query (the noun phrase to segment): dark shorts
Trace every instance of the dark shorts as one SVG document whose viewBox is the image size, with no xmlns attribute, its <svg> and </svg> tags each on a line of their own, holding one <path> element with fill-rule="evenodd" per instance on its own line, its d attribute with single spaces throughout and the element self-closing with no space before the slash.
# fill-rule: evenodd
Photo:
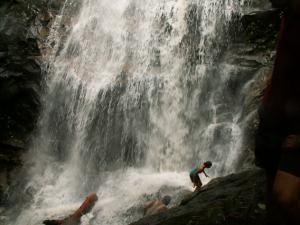
<svg viewBox="0 0 300 225">
<path fill-rule="evenodd" d="M 194 184 L 198 184 L 202 185 L 202 183 L 198 175 L 196 174 L 190 174 L 190 178 L 191 180 Z"/>
<path fill-rule="evenodd" d="M 289 173 L 300 178 L 300 149 L 295 149 L 297 150 L 291 150 L 284 152 L 281 153 L 280 158 L 278 169 L 285 172 Z"/>
</svg>

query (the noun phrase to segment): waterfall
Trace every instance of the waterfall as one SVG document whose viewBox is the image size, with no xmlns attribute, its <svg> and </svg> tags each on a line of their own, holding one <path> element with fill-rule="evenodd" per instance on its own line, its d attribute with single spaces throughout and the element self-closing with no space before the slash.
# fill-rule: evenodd
<svg viewBox="0 0 300 225">
<path fill-rule="evenodd" d="M 47 73 L 46 92 L 43 98 L 43 110 L 28 158 L 28 181 L 23 191 L 31 194 L 32 198 L 15 218 L 11 220 L 11 224 L 41 224 L 42 219 L 59 217 L 72 211 L 78 206 L 86 194 L 92 191 L 97 192 L 99 199 L 94 211 L 83 218 L 82 224 L 107 224 L 116 225 L 127 224 L 137 219 L 129 209 L 142 205 L 146 195 L 155 194 L 162 186 L 192 188 L 188 174 L 192 167 L 206 160 L 213 161 L 213 167 L 206 172 L 213 177 L 225 175 L 238 170 L 242 151 L 243 136 L 242 109 L 243 94 L 234 95 L 227 83 L 237 69 L 222 57 L 227 50 L 232 36 L 232 29 L 246 2 L 241 0 L 154 0 L 150 1 L 132 0 L 67 0 L 55 24 L 66 28 L 67 35 L 63 37 L 53 28 L 48 42 L 56 43 L 53 54 L 49 59 L 49 67 Z M 70 10 L 75 4 L 78 10 L 70 16 Z M 64 17 L 71 17 L 67 25 L 62 23 Z"/>
</svg>

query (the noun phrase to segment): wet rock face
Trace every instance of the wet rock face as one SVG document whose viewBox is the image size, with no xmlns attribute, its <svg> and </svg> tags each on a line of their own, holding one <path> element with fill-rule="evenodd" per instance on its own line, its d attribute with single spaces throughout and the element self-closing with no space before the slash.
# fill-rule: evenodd
<svg viewBox="0 0 300 225">
<path fill-rule="evenodd" d="M 143 218 L 139 221 L 131 224 L 132 225 L 214 225 L 220 224 L 224 225 L 237 225 L 246 224 L 250 225 L 265 224 L 265 207 L 264 203 L 265 189 L 265 180 L 264 173 L 259 170 L 251 170 L 238 174 L 230 175 L 226 177 L 214 179 L 199 192 L 190 197 L 183 205 L 175 207 L 166 212 Z"/>
<path fill-rule="evenodd" d="M 8 185 L 11 175 L 12 170 L 21 164 L 20 156 L 26 149 L 30 135 L 34 128 L 37 120 L 41 104 L 40 101 L 40 96 L 42 89 L 43 78 L 42 67 L 42 53 L 45 41 L 48 35 L 49 28 L 54 17 L 53 16 L 59 8 L 59 4 L 63 2 L 58 0 L 53 1 L 39 0 L 2 0 L 0 3 L 0 162 L 1 166 L 0 171 L 0 191 Z"/>
<path fill-rule="evenodd" d="M 25 144 L 29 135 L 33 129 L 38 115 L 40 105 L 39 94 L 41 90 L 42 79 L 40 42 L 48 36 L 46 31 L 48 24 L 51 19 L 50 15 L 46 13 L 47 6 L 46 1 L 9 1 L 7 0 L 0 3 L 0 94 L 0 141 L 19 140 Z M 40 24 L 34 24 L 38 20 Z M 35 28 L 38 32 L 34 32 Z"/>
<path fill-rule="evenodd" d="M 0 71 L 1 69 L 0 80 L 0 101 L 1 105 L 0 118 L 1 127 L 0 136 L 1 140 L 20 139 L 25 142 L 28 134 L 32 131 L 38 112 L 40 104 L 38 94 L 41 84 L 41 69 L 39 63 L 35 58 L 39 53 L 34 39 L 24 40 L 18 38 L 13 39 L 8 35 L 1 33 L 0 36 L 1 43 L 0 44 L 1 64 Z"/>
<path fill-rule="evenodd" d="M 268 79 L 272 72 L 273 63 L 275 59 L 275 53 L 277 35 L 279 30 L 280 22 L 280 18 L 281 10 L 273 9 L 267 1 L 263 6 L 258 4 L 254 4 L 255 7 L 249 7 L 240 20 L 240 27 L 235 36 L 235 39 L 224 56 L 223 56 L 229 64 L 235 67 L 235 73 L 232 74 L 228 84 L 230 87 L 232 99 L 235 99 L 241 92 L 246 94 L 242 102 L 242 113 L 240 122 L 244 128 L 244 142 L 241 150 L 243 153 L 242 157 L 247 158 L 247 160 L 243 159 L 239 160 L 242 162 L 248 161 L 251 165 L 253 161 L 254 135 L 258 121 L 257 118 L 257 108 L 259 107 L 262 94 L 267 84 Z M 253 1 L 258 3 L 265 1 Z M 258 10 L 257 6 L 263 7 Z M 245 86 L 241 86 L 241 84 L 246 84 Z M 239 165 L 242 167 L 245 165 Z"/>
</svg>

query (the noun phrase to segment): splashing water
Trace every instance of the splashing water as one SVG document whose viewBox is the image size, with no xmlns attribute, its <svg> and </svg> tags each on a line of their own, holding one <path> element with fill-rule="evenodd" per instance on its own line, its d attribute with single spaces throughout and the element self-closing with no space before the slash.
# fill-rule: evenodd
<svg viewBox="0 0 300 225">
<path fill-rule="evenodd" d="M 39 224 L 46 218 L 55 218 L 67 215 L 78 206 L 86 194 L 92 191 L 98 192 L 99 200 L 92 213 L 83 217 L 82 224 L 126 224 L 137 219 L 128 209 L 143 204 L 146 195 L 156 194 L 162 186 L 179 187 L 191 190 L 188 172 L 192 167 L 206 160 L 213 160 L 213 166 L 208 173 L 213 177 L 235 172 L 239 161 L 243 130 L 239 121 L 241 116 L 239 99 L 233 101 L 228 92 L 227 81 L 236 68 L 220 60 L 220 54 L 225 51 L 230 38 L 229 28 L 233 18 L 239 15 L 245 2 L 237 0 L 191 0 L 154 0 L 150 1 L 132 0 L 80 0 L 78 15 L 73 15 L 69 25 L 70 29 L 66 39 L 62 41 L 56 26 L 49 38 L 56 42 L 55 53 L 49 60 L 50 68 L 48 72 L 47 91 L 44 97 L 44 109 L 38 124 L 38 134 L 34 139 L 32 148 L 28 156 L 30 160 L 30 178 L 24 191 L 31 190 L 33 199 L 11 224 Z M 68 10 L 77 0 L 65 2 L 62 13 L 54 25 L 63 23 L 62 17 L 68 17 Z"/>
</svg>

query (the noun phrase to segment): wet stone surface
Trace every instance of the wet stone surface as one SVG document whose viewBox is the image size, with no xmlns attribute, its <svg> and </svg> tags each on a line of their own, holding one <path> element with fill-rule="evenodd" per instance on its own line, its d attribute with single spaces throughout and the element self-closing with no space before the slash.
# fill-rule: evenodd
<svg viewBox="0 0 300 225">
<path fill-rule="evenodd" d="M 180 206 L 174 207 L 166 212 L 143 218 L 137 222 L 130 224 L 133 225 L 215 225 L 220 224 L 233 225 L 238 225 L 242 224 L 247 225 L 251 225 L 264 224 L 266 219 L 265 214 L 266 211 L 264 202 L 265 190 L 265 177 L 263 171 L 255 169 L 236 174 L 214 179 L 201 189 L 203 190 L 196 194 L 188 194 Z"/>
</svg>

